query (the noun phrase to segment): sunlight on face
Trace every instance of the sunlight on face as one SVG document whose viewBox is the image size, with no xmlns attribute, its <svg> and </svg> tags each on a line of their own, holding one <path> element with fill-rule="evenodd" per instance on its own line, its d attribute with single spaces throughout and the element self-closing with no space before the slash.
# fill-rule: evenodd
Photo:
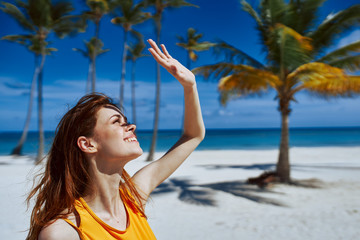
<svg viewBox="0 0 360 240">
<path fill-rule="evenodd" d="M 97 120 L 96 125 L 94 131 L 94 138 L 93 138 L 96 143 L 97 152 L 97 156 L 105 160 L 115 161 L 118 160 L 126 161 L 127 162 L 136 158 L 140 156 L 143 152 L 136 137 L 134 133 L 136 126 L 132 124 L 127 124 L 127 119 L 123 116 L 119 110 L 113 107 L 105 107 L 100 109 L 97 113 Z"/>
</svg>

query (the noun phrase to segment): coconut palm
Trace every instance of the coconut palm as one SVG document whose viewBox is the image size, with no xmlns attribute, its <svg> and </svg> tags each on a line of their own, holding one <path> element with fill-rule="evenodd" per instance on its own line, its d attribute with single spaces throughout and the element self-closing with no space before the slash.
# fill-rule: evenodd
<svg viewBox="0 0 360 240">
<path fill-rule="evenodd" d="M 109 0 L 86 0 L 86 5 L 91 9 L 88 11 L 83 12 L 82 16 L 84 20 L 89 20 L 93 22 L 95 26 L 95 29 L 94 36 L 90 42 L 93 41 L 92 43 L 95 44 L 102 44 L 102 43 L 99 37 L 100 33 L 100 23 L 104 16 L 108 13 L 111 8 L 109 5 L 110 5 Z M 89 67 L 92 67 L 89 70 L 90 75 L 88 75 L 88 80 L 91 79 L 91 92 L 95 92 L 96 90 L 96 58 L 99 54 L 98 55 L 97 50 L 99 50 L 103 47 L 99 45 L 94 47 L 91 52 L 92 56 L 89 58 L 93 59 L 90 61 L 91 63 Z M 98 41 L 94 40 L 98 38 Z"/>
<path fill-rule="evenodd" d="M 123 107 L 124 95 L 125 79 L 126 69 L 126 65 L 128 34 L 129 32 L 133 34 L 136 38 L 141 38 L 141 36 L 138 32 L 133 29 L 133 26 L 141 23 L 150 18 L 150 14 L 142 11 L 144 4 L 141 2 L 137 4 L 134 3 L 133 0 L 114 0 L 113 4 L 114 10 L 113 12 L 115 16 L 111 21 L 114 24 L 121 26 L 124 31 L 123 49 L 122 66 L 120 85 L 120 89 L 119 102 L 120 107 Z"/>
<path fill-rule="evenodd" d="M 35 54 L 35 69 L 31 83 L 29 99 L 29 103 L 24 126 L 21 136 L 17 144 L 10 154 L 14 155 L 21 155 L 22 149 L 27 137 L 28 132 L 31 119 L 32 110 L 35 92 L 36 82 L 43 66 L 42 67 L 40 63 L 41 53 L 41 49 L 40 45 L 39 40 L 35 35 L 9 35 L 4 37 L 1 39 L 12 41 L 18 43 L 27 47 L 27 49 Z M 50 55 L 52 51 L 58 50 L 54 48 L 46 48 L 46 55 Z"/>
<path fill-rule="evenodd" d="M 186 6 L 198 7 L 195 5 L 182 0 L 143 0 L 147 6 L 152 6 L 155 8 L 155 12 L 153 15 L 153 17 L 155 24 L 156 43 L 159 45 L 161 36 L 162 20 L 164 10 L 168 8 L 178 8 Z M 159 117 L 160 99 L 161 75 L 160 77 L 160 66 L 157 62 L 156 69 L 156 87 L 155 112 L 154 121 L 153 134 L 150 148 L 148 156 L 146 161 L 153 161 L 154 153 L 156 148 L 156 144 L 158 128 Z"/>
<path fill-rule="evenodd" d="M 136 126 L 136 107 L 135 88 L 136 84 L 135 82 L 136 64 L 137 60 L 142 57 L 149 56 L 143 52 L 146 46 L 142 39 L 135 44 L 133 45 L 130 44 L 128 49 L 128 53 L 127 60 L 129 60 L 132 62 L 131 81 L 131 89 L 132 109 L 132 121 Z"/>
<path fill-rule="evenodd" d="M 279 1 L 262 0 L 257 10 L 245 1 L 242 2 L 243 9 L 253 17 L 255 21 L 262 40 L 263 49 L 266 54 L 266 64 L 261 63 L 244 52 L 224 42 L 220 42 L 215 48 L 217 54 L 225 54 L 227 61 L 197 68 L 193 71 L 206 77 L 213 75 L 220 78 L 219 89 L 222 104 L 236 97 L 263 92 L 271 88 L 275 90 L 281 116 L 281 138 L 276 173 L 281 182 L 291 183 L 289 159 L 289 142 L 288 119 L 291 110 L 290 105 L 295 99 L 295 94 L 303 90 L 325 97 L 346 97 L 360 93 L 360 77 L 349 75 L 353 71 L 360 70 L 360 41 L 358 41 L 330 52 L 326 51 L 342 33 L 350 30 L 360 22 L 360 5 L 355 5 L 331 15 L 319 22 L 317 10 L 325 0 Z"/>
<path fill-rule="evenodd" d="M 206 42 L 208 41 L 202 42 L 198 42 L 200 38 L 202 38 L 203 34 L 199 33 L 193 28 L 189 28 L 187 31 L 187 35 L 185 38 L 181 36 L 177 36 L 177 37 L 180 42 L 175 44 L 183 48 L 187 51 L 187 68 L 191 70 L 191 61 L 195 61 L 198 59 L 198 55 L 194 52 L 199 51 L 203 51 L 207 50 L 215 45 L 214 43 Z"/>
<path fill-rule="evenodd" d="M 14 35 L 6 36 L 7 39 L 18 42 L 25 42 L 35 54 L 35 56 L 41 56 L 40 63 L 36 65 L 36 69 L 32 80 L 37 79 L 38 83 L 38 117 L 39 139 L 39 144 L 37 156 L 37 162 L 42 158 L 44 150 L 44 137 L 42 113 L 42 107 L 43 103 L 42 94 L 42 74 L 45 62 L 45 58 L 48 53 L 55 49 L 47 49 L 48 42 L 47 39 L 50 33 L 54 32 L 58 37 L 62 38 L 75 30 L 76 26 L 72 20 L 73 16 L 68 14 L 73 10 L 71 3 L 58 1 L 54 4 L 49 0 L 30 0 L 27 2 L 18 1 L 16 5 L 3 2 L 3 6 L 1 10 L 13 17 L 23 29 L 30 34 L 18 35 Z M 27 127 L 23 130 L 27 131 Z"/>
<path fill-rule="evenodd" d="M 191 61 L 195 62 L 198 58 L 198 55 L 194 52 L 199 51 L 205 51 L 214 46 L 215 45 L 214 43 L 206 42 L 198 42 L 200 38 L 202 38 L 203 34 L 199 33 L 193 28 L 189 28 L 187 31 L 187 34 L 185 38 L 181 36 L 177 36 L 177 37 L 180 42 L 175 44 L 183 48 L 187 51 L 187 68 L 191 70 Z M 183 122 L 182 120 L 181 126 L 183 126 Z M 184 120 L 184 116 L 182 119 Z"/>
<path fill-rule="evenodd" d="M 94 88 L 90 90 L 90 85 L 92 85 L 93 81 L 91 80 L 95 79 L 96 71 L 95 65 L 96 59 L 99 56 L 110 50 L 111 49 L 102 49 L 104 45 L 100 39 L 97 39 L 93 36 L 89 42 L 85 41 L 84 40 L 85 46 L 85 50 L 77 48 L 73 48 L 74 51 L 76 51 L 80 52 L 83 56 L 89 60 L 89 65 L 87 81 L 86 88 L 86 92 L 94 92 Z"/>
</svg>

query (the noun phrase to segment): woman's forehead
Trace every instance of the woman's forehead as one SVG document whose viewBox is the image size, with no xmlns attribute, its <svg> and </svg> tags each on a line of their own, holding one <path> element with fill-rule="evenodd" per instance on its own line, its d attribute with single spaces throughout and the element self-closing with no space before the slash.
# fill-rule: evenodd
<svg viewBox="0 0 360 240">
<path fill-rule="evenodd" d="M 98 111 L 98 116 L 99 120 L 101 119 L 106 121 L 107 120 L 108 120 L 114 116 L 126 119 L 126 118 L 121 111 L 117 108 L 113 106 L 106 106 L 102 108 Z"/>
</svg>

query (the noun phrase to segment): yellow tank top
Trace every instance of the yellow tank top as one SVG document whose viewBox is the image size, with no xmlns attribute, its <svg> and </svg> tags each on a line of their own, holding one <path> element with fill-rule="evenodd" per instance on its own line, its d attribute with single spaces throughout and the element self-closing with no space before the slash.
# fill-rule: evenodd
<svg viewBox="0 0 360 240">
<path fill-rule="evenodd" d="M 140 213 L 135 211 L 129 206 L 127 202 L 124 202 L 125 209 L 127 213 L 128 219 L 127 217 L 128 225 L 125 231 L 121 231 L 114 228 L 110 226 L 101 220 L 90 208 L 86 203 L 83 198 L 79 198 L 81 199 L 75 201 L 75 208 L 78 213 L 80 217 L 80 223 L 78 227 L 74 225 L 74 223 L 67 219 L 63 219 L 67 222 L 77 231 L 79 235 L 81 240 L 111 240 L 115 239 L 130 240 L 156 240 L 156 239 L 145 217 Z"/>
</svg>

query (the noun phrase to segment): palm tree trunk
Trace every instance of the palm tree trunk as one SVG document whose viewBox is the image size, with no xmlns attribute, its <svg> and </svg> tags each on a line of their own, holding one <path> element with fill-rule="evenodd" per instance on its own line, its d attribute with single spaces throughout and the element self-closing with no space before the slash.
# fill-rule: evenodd
<svg viewBox="0 0 360 240">
<path fill-rule="evenodd" d="M 32 80 L 30 92 L 29 103 L 26 119 L 22 134 L 20 139 L 15 148 L 12 150 L 11 155 L 21 155 L 22 147 L 26 140 L 31 119 L 32 110 L 33 104 L 34 95 L 36 83 L 37 78 L 38 78 L 39 58 L 39 57 L 37 54 L 35 57 L 35 69 Z"/>
<path fill-rule="evenodd" d="M 97 53 L 98 45 L 97 47 L 99 37 L 100 25 L 100 20 L 99 18 L 96 22 L 95 20 L 95 44 L 92 56 L 91 57 L 92 64 L 91 79 L 92 79 L 91 84 L 91 91 L 93 94 L 96 90 L 96 61 Z"/>
<path fill-rule="evenodd" d="M 124 33 L 124 44 L 123 49 L 122 66 L 121 76 L 120 87 L 120 92 L 119 107 L 122 108 L 123 108 L 124 100 L 124 91 L 125 83 L 126 65 L 127 47 L 127 36 L 128 32 L 125 28 Z"/>
<path fill-rule="evenodd" d="M 132 118 L 133 124 L 137 125 L 136 124 L 136 107 L 135 90 L 135 75 L 136 65 L 136 61 L 133 61 L 132 66 L 131 83 L 132 107 Z"/>
<path fill-rule="evenodd" d="M 191 66 L 191 63 L 190 52 L 188 52 L 187 57 L 187 67 L 190 71 L 191 67 L 190 69 Z"/>
<path fill-rule="evenodd" d="M 156 86 L 156 93 L 155 110 L 154 123 L 152 140 L 148 156 L 146 161 L 152 161 L 154 157 L 154 153 L 156 149 L 156 145 L 158 128 L 160 104 L 160 94 L 161 80 L 160 69 L 160 65 L 158 62 L 156 65 L 156 77 L 157 81 Z M 160 45 L 161 22 L 161 17 L 159 17 L 156 21 L 157 44 Z"/>
<path fill-rule="evenodd" d="M 43 158 L 44 150 L 44 139 L 43 120 L 43 97 L 42 90 L 43 74 L 43 70 L 46 56 L 45 53 L 42 53 L 42 58 L 41 63 L 39 68 L 38 81 L 38 118 L 39 142 L 38 151 L 36 159 L 36 163 L 39 163 L 42 158 Z"/>
<path fill-rule="evenodd" d="M 89 93 L 90 93 L 91 89 L 92 77 L 92 73 L 93 69 L 92 62 L 93 61 L 89 60 L 89 66 L 87 79 L 86 86 L 86 94 Z"/>
<path fill-rule="evenodd" d="M 281 110 L 281 139 L 280 143 L 279 156 L 276 169 L 277 174 L 280 179 L 280 182 L 287 183 L 291 182 L 290 181 L 290 174 L 289 153 L 289 133 L 288 122 L 289 112 L 291 112 L 287 110 L 283 110 L 282 112 Z"/>
<path fill-rule="evenodd" d="M 91 63 L 91 91 L 93 94 L 96 90 L 96 56 L 95 54 L 92 58 Z M 94 52 L 96 51 L 95 49 Z"/>
</svg>

